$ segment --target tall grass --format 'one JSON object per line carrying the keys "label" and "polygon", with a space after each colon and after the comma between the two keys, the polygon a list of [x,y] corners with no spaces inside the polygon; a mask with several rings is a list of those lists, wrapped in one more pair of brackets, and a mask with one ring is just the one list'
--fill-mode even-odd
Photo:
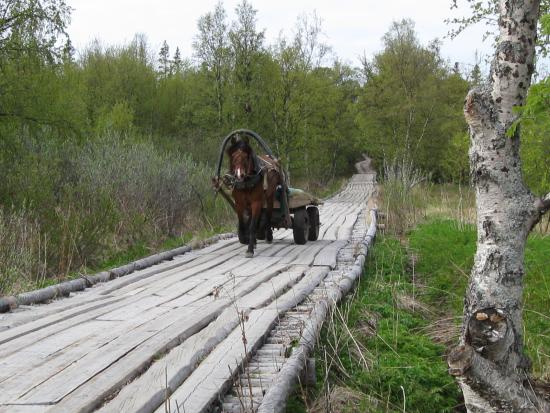
{"label": "tall grass", "polygon": [[399,236],[404,234],[416,224],[418,220],[424,217],[427,204],[426,190],[427,178],[421,171],[414,167],[412,161],[405,159],[394,158],[395,159],[384,162],[383,175],[383,185],[381,193],[383,209],[386,216],[386,220],[387,230],[391,233]]}
{"label": "tall grass", "polygon": [[25,210],[17,211],[4,211],[0,209],[0,291],[5,291],[17,284],[19,288],[24,288],[28,286],[41,281],[45,275],[45,262],[46,244],[43,240],[38,223],[30,217],[28,215]]}
{"label": "tall grass", "polygon": [[427,218],[451,218],[462,229],[475,223],[475,197],[473,189],[468,185],[446,183],[437,185],[429,182],[429,177],[413,166],[412,162],[405,159],[395,159],[384,163],[384,169],[380,200],[386,220],[386,228],[389,234],[401,237]]}

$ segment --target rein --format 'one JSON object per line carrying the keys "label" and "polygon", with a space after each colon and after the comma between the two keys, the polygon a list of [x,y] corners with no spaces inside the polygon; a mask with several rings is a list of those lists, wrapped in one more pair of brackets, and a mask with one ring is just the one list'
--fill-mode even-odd
{"label": "rein", "polygon": [[233,177],[233,180],[232,187],[236,189],[251,189],[255,187],[262,180],[263,176],[263,174],[259,173],[258,174],[252,175],[248,175],[241,181],[237,181],[233,175],[229,175]]}

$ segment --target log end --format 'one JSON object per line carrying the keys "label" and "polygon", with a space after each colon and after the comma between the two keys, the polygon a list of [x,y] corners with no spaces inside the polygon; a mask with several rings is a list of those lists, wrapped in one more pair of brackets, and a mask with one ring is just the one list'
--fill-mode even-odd
{"label": "log end", "polygon": [[448,357],[449,374],[456,376],[461,376],[471,367],[474,354],[473,353],[473,348],[468,345],[459,345],[453,349],[450,353]]}

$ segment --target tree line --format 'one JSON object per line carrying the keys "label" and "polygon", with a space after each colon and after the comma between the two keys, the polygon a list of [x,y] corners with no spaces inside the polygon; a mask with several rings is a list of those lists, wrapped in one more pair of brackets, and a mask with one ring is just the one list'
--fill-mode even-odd
{"label": "tree line", "polygon": [[281,36],[274,44],[267,44],[264,31],[257,28],[257,11],[246,0],[237,6],[235,21],[229,21],[222,3],[199,19],[191,57],[184,57],[165,42],[158,53],[151,49],[144,35],[138,33],[129,44],[105,46],[98,39],[76,54],[65,32],[70,12],[62,0],[5,2],[3,8],[15,15],[14,3],[36,21],[22,20],[17,27],[7,25],[2,32],[2,127],[5,134],[20,140],[17,130],[23,127],[31,138],[43,134],[76,141],[93,139],[108,130],[154,140],[163,147],[188,152],[196,159],[205,162],[212,161],[220,138],[238,126],[256,130],[270,142],[294,176],[318,180],[323,183],[338,175],[350,173],[359,153],[364,150],[381,161],[384,156],[394,156],[401,148],[410,151],[421,167],[442,177],[450,177],[438,156],[429,156],[430,151],[444,153],[455,135],[465,133],[465,125],[461,119],[460,101],[468,88],[468,81],[442,59],[436,42],[426,46],[419,43],[411,21],[395,22],[383,39],[384,50],[358,68],[343,63],[323,41],[321,21],[315,14],[299,16],[292,37]]}

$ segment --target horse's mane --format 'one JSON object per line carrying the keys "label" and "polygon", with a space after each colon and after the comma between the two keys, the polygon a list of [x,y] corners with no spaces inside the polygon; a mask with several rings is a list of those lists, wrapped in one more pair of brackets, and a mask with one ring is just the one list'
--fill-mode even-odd
{"label": "horse's mane", "polygon": [[236,142],[232,143],[232,144],[227,150],[227,154],[230,156],[237,150],[239,149],[245,151],[248,155],[253,154],[253,152],[252,148],[249,143],[243,140],[237,140]]}

